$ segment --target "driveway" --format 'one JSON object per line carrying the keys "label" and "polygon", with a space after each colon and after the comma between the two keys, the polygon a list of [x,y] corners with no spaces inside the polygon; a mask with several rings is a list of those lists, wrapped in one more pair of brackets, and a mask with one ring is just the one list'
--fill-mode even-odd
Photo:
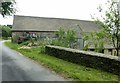
{"label": "driveway", "polygon": [[5,46],[1,40],[0,42],[0,74],[2,78],[0,78],[0,80],[5,81],[64,81],[64,78],[63,78],[59,76],[53,72],[44,67],[29,59],[24,56],[23,56],[19,53]]}

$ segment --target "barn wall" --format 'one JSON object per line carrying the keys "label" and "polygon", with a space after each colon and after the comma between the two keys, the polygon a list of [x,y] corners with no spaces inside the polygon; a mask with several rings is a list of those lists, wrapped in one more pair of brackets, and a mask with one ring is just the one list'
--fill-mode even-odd
{"label": "barn wall", "polygon": [[[55,37],[55,36],[54,32],[35,32],[39,38],[44,38],[48,37],[51,38]],[[18,43],[18,40],[19,36],[24,36],[25,32],[12,32],[12,42]]]}
{"label": "barn wall", "polygon": [[17,43],[18,43],[18,37],[21,36],[22,36],[22,32],[12,32],[12,42]]}

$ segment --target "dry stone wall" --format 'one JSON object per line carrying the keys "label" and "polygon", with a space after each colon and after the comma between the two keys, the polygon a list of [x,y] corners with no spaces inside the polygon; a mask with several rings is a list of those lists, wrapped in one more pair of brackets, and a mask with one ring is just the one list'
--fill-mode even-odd
{"label": "dry stone wall", "polygon": [[74,63],[82,65],[93,68],[109,72],[115,74],[120,75],[120,57],[110,55],[106,55],[101,53],[92,52],[79,50],[68,48],[67,48],[56,46],[47,45],[45,48],[45,52],[50,55],[53,56],[54,56],[61,59]]}

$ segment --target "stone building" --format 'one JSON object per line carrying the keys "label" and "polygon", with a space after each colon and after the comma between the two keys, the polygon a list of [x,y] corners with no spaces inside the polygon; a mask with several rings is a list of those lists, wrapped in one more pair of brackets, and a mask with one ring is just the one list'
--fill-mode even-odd
{"label": "stone building", "polygon": [[[84,43],[83,39],[82,38],[81,32],[88,33],[92,32],[96,32],[100,30],[100,28],[95,22],[91,21],[81,20],[71,19],[57,18],[53,18],[39,17],[27,16],[23,16],[15,15],[14,18],[12,32],[12,41],[18,43],[19,40],[18,40],[20,36],[24,37],[28,34],[36,35],[42,38],[47,38],[45,37],[54,38],[55,36],[55,34],[53,34],[61,28],[63,28],[65,30],[73,30],[75,31],[77,35],[78,45],[78,49],[83,49]],[[111,49],[108,49],[108,47],[106,52],[105,50],[105,53],[113,54],[114,54],[113,52],[111,53]]]}
{"label": "stone building", "polygon": [[81,32],[89,33],[90,32],[95,32],[99,30],[98,26],[92,21],[79,20],[71,19],[55,18],[51,18],[39,17],[25,16],[21,16],[15,15],[14,18],[12,32],[12,38],[13,42],[18,42],[18,37],[21,36],[25,36],[26,33],[38,33],[36,34],[40,36],[38,37],[43,37],[43,38],[47,37],[51,38],[50,37],[52,38],[55,37],[54,32],[58,31],[61,27],[62,28],[65,30],[74,30],[76,32],[78,41],[79,41],[80,45],[79,45],[82,50],[83,44],[83,39],[82,41],[81,37],[82,39]]}

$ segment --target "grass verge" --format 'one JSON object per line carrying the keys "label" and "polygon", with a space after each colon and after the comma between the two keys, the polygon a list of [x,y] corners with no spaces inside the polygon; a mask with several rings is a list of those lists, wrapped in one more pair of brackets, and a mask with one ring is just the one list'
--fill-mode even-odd
{"label": "grass verge", "polygon": [[56,58],[52,56],[50,56],[40,52],[42,49],[39,47],[28,49],[18,49],[21,45],[16,44],[9,42],[5,42],[5,46],[6,45],[12,49],[13,49],[21,53],[27,57],[28,57],[36,61],[41,64],[46,66],[51,69],[67,78],[71,78],[75,80],[85,81],[89,81],[87,80],[92,81],[118,81],[118,80],[120,77],[117,75],[116,75],[106,72],[91,68],[90,68],[83,66],[75,64],[65,61],[61,59]]}

